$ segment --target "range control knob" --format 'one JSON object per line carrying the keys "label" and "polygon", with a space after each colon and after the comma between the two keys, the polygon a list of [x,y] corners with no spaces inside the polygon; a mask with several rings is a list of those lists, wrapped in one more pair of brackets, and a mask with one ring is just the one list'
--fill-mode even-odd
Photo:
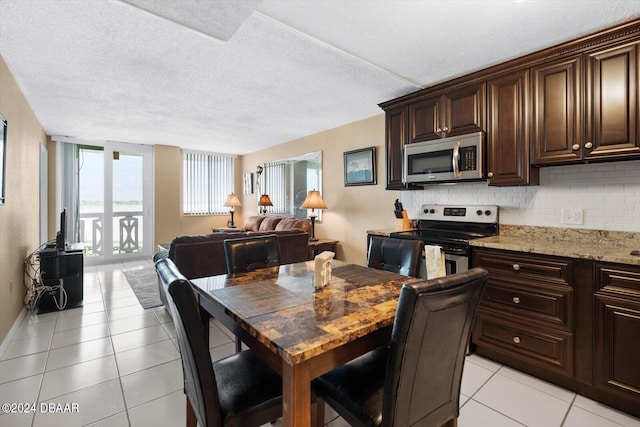
{"label": "range control knob", "polygon": [[490,216],[492,212],[489,210],[485,210],[485,212],[484,212],[486,216]]}
{"label": "range control knob", "polygon": [[434,214],[435,213],[435,209],[430,209],[429,213]]}
{"label": "range control knob", "polygon": [[478,209],[476,212],[476,213],[478,216],[482,215],[482,210]]}
{"label": "range control knob", "polygon": [[424,210],[423,208],[423,213],[428,214],[429,212],[429,210],[425,208]]}

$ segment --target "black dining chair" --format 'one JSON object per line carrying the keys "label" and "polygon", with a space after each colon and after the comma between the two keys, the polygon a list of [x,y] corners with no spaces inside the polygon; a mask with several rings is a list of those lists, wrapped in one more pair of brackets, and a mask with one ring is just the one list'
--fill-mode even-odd
{"label": "black dining chair", "polygon": [[423,243],[419,240],[401,239],[378,236],[371,236],[367,256],[367,266],[377,269],[391,271],[400,274],[419,278],[421,255],[422,255]]}
{"label": "black dining chair", "polygon": [[184,390],[187,397],[187,427],[195,427],[197,422],[200,427],[242,427],[261,426],[282,416],[282,378],[266,365],[251,351],[244,351],[212,363],[206,339],[207,332],[200,319],[199,307],[190,282],[184,278],[169,258],[158,262],[155,267],[169,284],[167,298],[174,322],[181,354],[184,378]]}
{"label": "black dining chair", "polygon": [[233,274],[251,271],[261,268],[279,266],[280,264],[280,249],[277,235],[262,235],[258,236],[247,237],[232,239],[227,239],[223,241],[228,274]]}
{"label": "black dining chair", "polygon": [[323,415],[325,401],[353,426],[385,426],[389,427],[424,426],[456,426],[459,413],[459,401],[461,382],[467,346],[481,296],[486,282],[487,272],[479,267],[469,271],[431,280],[404,285],[401,291],[395,317],[390,345],[378,348],[335,369],[313,381],[313,389],[319,399],[318,416]]}

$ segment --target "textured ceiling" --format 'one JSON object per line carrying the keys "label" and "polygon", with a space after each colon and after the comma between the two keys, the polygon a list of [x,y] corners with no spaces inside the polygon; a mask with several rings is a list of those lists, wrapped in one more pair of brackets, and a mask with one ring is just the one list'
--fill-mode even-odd
{"label": "textured ceiling", "polygon": [[618,0],[524,0],[325,1],[99,0],[0,0],[0,52],[47,133],[84,139],[172,145],[215,152],[243,154],[381,113],[376,104],[424,87],[635,18],[640,16],[640,1]]}

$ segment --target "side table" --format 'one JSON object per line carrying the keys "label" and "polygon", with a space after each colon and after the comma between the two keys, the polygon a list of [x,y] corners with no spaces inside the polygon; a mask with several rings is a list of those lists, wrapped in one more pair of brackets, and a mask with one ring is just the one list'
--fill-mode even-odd
{"label": "side table", "polygon": [[308,244],[309,255],[309,259],[313,259],[315,256],[324,251],[330,251],[336,253],[336,250],[338,242],[337,240],[320,239],[316,241],[309,241]]}

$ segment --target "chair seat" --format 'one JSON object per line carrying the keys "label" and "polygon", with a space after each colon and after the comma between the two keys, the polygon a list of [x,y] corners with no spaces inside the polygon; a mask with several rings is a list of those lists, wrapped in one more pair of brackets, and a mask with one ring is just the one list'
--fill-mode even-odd
{"label": "chair seat", "polygon": [[380,426],[382,422],[382,411],[385,375],[389,350],[388,347],[380,347],[345,364],[314,380],[313,387],[317,394],[321,396],[334,408],[353,426]]}
{"label": "chair seat", "polygon": [[221,414],[224,427],[243,427],[251,425],[261,425],[282,416],[282,378],[267,366],[252,351],[243,351],[216,362],[213,366],[217,382]]}

